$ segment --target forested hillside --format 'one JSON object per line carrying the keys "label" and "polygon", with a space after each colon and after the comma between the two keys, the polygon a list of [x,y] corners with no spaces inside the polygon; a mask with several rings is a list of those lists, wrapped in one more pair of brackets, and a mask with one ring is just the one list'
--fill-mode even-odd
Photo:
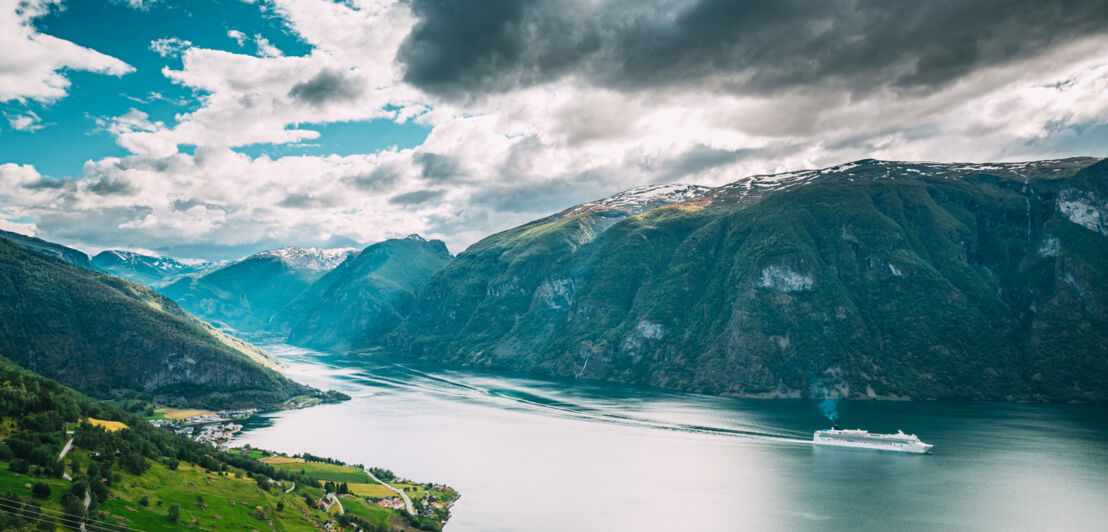
{"label": "forested hillside", "polygon": [[1011,164],[969,165],[861,161],[827,169],[748,178],[667,207],[658,208],[599,227],[596,212],[573,210],[489,237],[470,247],[430,280],[412,314],[389,336],[388,347],[402,354],[462,363],[630,382],[727,395],[1072,400],[1108,401],[1108,163],[1086,158]]}
{"label": "forested hillside", "polygon": [[0,354],[27,368],[99,398],[132,397],[156,400],[162,404],[219,408],[237,406],[276,406],[293,397],[317,392],[293,382],[274,371],[277,362],[252,346],[218,332],[179,308],[174,302],[140,285],[109,275],[92,272],[37,253],[0,238]]}

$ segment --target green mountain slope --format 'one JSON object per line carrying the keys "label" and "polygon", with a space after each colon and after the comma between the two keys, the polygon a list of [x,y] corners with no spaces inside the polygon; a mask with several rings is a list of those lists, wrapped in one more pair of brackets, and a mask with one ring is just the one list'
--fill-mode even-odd
{"label": "green mountain slope", "polygon": [[156,289],[184,308],[202,318],[248,333],[266,331],[272,317],[309,286],[352,254],[353,250],[328,250],[291,248],[260,253],[207,273],[184,276]]}
{"label": "green mountain slope", "polygon": [[347,260],[306,289],[276,316],[270,325],[270,329],[288,333],[289,343],[320,348],[342,349],[367,346],[394,328],[410,311],[419,291],[430,277],[450,260],[450,255],[444,243],[438,240],[427,241],[415,234],[403,239],[392,239],[372,245]]}
{"label": "green mountain slope", "polygon": [[170,300],[128,280],[85,270],[33,252],[0,238],[0,353],[25,367],[96,397],[133,396],[154,399],[167,404],[215,407],[255,405],[275,405],[311,390],[288,380],[272,369],[276,362],[256,348],[218,332],[185,312]]}
{"label": "green mountain slope", "polygon": [[977,165],[912,164],[867,160],[828,169],[748,178],[671,206],[653,209],[597,228],[604,209],[571,210],[482,240],[462,253],[428,283],[413,312],[388,338],[387,344],[399,353],[462,363],[631,382],[718,394],[765,396],[822,396],[1066,400],[1108,401],[1108,163],[1086,158],[1032,163]]}
{"label": "green mountain slope", "polygon": [[[342,493],[363,487],[383,491],[384,486],[349,483],[336,486],[329,475],[363,473],[361,466],[343,467],[332,460],[303,455],[313,461],[273,465],[266,451],[223,451],[152,426],[142,418],[125,413],[23,369],[0,356],[0,530],[247,530],[286,530],[291,531],[342,530],[440,530],[449,516],[449,510],[437,510],[421,517],[406,516],[359,496]],[[433,492],[443,501],[457,498],[454,489],[428,485],[410,485],[413,497]],[[327,492],[337,491],[347,514],[339,515],[316,504]],[[279,464],[296,461],[286,458],[272,461]]]}
{"label": "green mountain slope", "polygon": [[23,247],[42,254],[55,257],[64,262],[93,271],[100,270],[89,258],[85,253],[65,246],[37,238],[6,231],[0,230],[0,237]]}

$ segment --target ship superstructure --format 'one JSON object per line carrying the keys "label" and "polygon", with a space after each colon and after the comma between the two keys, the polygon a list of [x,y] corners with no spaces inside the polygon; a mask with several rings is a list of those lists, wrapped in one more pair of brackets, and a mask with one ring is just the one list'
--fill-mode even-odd
{"label": "ship superstructure", "polygon": [[923,443],[915,434],[904,434],[901,430],[894,434],[878,434],[859,429],[842,429],[836,426],[830,429],[819,430],[814,433],[813,444],[817,445],[914,453],[927,453],[934,445]]}

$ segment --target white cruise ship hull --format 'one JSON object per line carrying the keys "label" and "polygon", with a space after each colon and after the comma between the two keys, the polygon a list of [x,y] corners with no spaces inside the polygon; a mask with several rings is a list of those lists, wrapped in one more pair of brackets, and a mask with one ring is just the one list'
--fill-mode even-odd
{"label": "white cruise ship hull", "polygon": [[922,442],[915,435],[895,434],[872,434],[862,430],[849,430],[831,429],[814,432],[813,444],[820,446],[899,452],[919,454],[927,453],[933,446]]}
{"label": "white cruise ship hull", "polygon": [[900,452],[921,454],[928,452],[934,445],[921,443],[901,444],[882,444],[860,443],[844,441],[826,440],[815,439],[812,444],[821,446],[849,448]]}

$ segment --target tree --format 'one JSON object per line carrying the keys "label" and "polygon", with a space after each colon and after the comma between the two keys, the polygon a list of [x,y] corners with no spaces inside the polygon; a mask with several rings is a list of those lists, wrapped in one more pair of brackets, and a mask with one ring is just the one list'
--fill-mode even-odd
{"label": "tree", "polygon": [[277,510],[279,511],[283,511],[285,507],[284,502],[282,501],[278,501],[276,507]]}
{"label": "tree", "polygon": [[32,489],[32,496],[38,498],[46,498],[50,496],[51,492],[50,487],[46,484],[40,481],[35,483]]}
{"label": "tree", "polygon": [[9,465],[9,470],[15,473],[23,473],[25,474],[29,472],[29,462],[22,458],[16,458],[11,461]]}
{"label": "tree", "polygon": [[74,495],[83,498],[85,492],[88,486],[88,483],[82,480],[75,480],[70,486],[69,492]]}
{"label": "tree", "polygon": [[144,495],[139,499],[139,504],[145,507],[149,507],[149,500],[148,496]]}
{"label": "tree", "polygon": [[74,516],[85,516],[85,508],[83,502],[83,495],[79,497],[71,492],[67,492],[62,495],[61,503],[65,513]]}
{"label": "tree", "polygon": [[108,487],[101,481],[98,480],[93,482],[89,485],[89,490],[96,500],[101,503],[105,502],[108,498],[109,492]]}
{"label": "tree", "polygon": [[178,504],[171,504],[168,509],[168,519],[175,523],[179,522],[180,518],[180,508]]}

